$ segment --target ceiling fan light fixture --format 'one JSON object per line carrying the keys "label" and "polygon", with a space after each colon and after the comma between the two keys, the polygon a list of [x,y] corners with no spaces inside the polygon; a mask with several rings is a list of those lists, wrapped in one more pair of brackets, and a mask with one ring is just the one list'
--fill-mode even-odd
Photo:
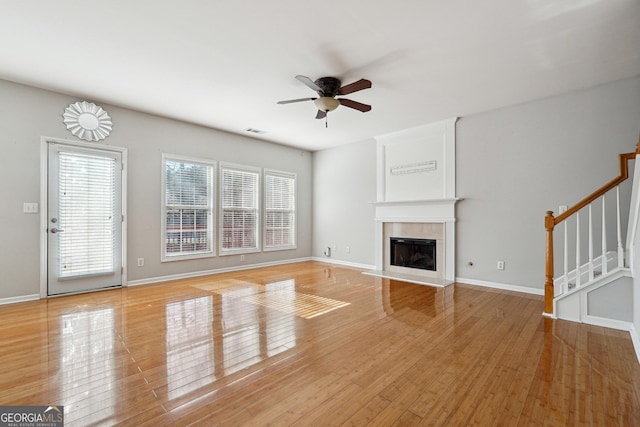
{"label": "ceiling fan light fixture", "polygon": [[322,111],[326,112],[335,110],[340,104],[340,103],[337,99],[330,97],[321,97],[317,99],[314,102],[317,108]]}

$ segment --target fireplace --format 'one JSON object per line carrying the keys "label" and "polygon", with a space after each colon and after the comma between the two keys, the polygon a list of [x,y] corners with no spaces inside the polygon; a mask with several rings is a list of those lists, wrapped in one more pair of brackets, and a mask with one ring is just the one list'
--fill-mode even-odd
{"label": "fireplace", "polygon": [[409,268],[436,271],[436,239],[406,238],[390,237],[390,265]]}
{"label": "fireplace", "polygon": [[382,233],[380,237],[382,241],[381,251],[382,259],[381,270],[389,274],[408,275],[425,279],[435,279],[439,282],[447,278],[445,273],[447,264],[446,256],[447,252],[445,244],[446,239],[445,232],[445,224],[433,222],[393,222],[382,222]]}
{"label": "fireplace", "polygon": [[447,286],[455,281],[455,205],[457,201],[455,181],[455,118],[376,137],[377,143],[377,197],[374,203],[376,224],[375,239],[375,269],[366,273],[376,276],[436,286]]}

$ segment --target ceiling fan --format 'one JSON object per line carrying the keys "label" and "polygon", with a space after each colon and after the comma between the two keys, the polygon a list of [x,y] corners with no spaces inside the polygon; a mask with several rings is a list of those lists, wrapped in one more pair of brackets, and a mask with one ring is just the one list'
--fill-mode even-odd
{"label": "ceiling fan", "polygon": [[373,87],[371,81],[365,79],[361,79],[353,83],[343,86],[340,80],[334,77],[322,77],[314,81],[305,76],[299,75],[294,77],[316,92],[318,97],[305,98],[280,101],[277,104],[286,104],[307,101],[313,101],[318,109],[316,119],[326,118],[328,112],[335,110],[340,105],[341,105],[363,112],[371,111],[371,106],[359,102],[344,98],[336,98],[336,96],[348,94]]}

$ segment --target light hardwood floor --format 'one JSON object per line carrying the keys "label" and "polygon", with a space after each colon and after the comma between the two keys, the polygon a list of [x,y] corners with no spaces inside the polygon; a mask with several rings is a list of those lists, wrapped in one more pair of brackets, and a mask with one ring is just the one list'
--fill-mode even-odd
{"label": "light hardwood floor", "polygon": [[640,425],[640,369],[628,333],[541,317],[542,297],[457,284],[441,289],[366,276],[360,270],[307,262],[241,272],[1,306],[0,311],[0,405],[63,405],[67,426],[108,425],[313,425],[444,425],[449,426],[582,425],[625,426]]}

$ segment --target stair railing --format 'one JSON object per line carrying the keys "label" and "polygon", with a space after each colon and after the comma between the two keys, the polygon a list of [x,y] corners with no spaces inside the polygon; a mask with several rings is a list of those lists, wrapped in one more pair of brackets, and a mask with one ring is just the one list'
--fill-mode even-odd
{"label": "stair railing", "polygon": [[[580,222],[580,211],[588,206],[588,261],[586,267],[587,280],[593,280],[595,275],[594,267],[599,263],[602,275],[608,272],[608,257],[606,241],[607,237],[606,232],[605,195],[615,189],[617,232],[617,267],[624,267],[624,250],[622,246],[620,218],[620,204],[619,185],[629,177],[629,161],[635,159],[640,152],[640,139],[635,153],[619,154],[619,176],[609,182],[554,218],[553,211],[547,211],[545,218],[546,240],[546,257],[544,299],[544,315],[553,316],[553,303],[556,292],[554,284],[554,251],[553,234],[555,226],[575,215],[576,219],[576,266],[574,278],[576,287],[581,287],[582,266],[581,261]],[[593,245],[593,233],[592,210],[593,203],[600,199],[602,203],[602,243],[601,248],[602,252],[599,258],[594,258]],[[569,275],[568,266],[569,262],[567,225],[565,222],[564,237],[564,276],[562,277],[560,293],[566,293],[569,289]]]}

